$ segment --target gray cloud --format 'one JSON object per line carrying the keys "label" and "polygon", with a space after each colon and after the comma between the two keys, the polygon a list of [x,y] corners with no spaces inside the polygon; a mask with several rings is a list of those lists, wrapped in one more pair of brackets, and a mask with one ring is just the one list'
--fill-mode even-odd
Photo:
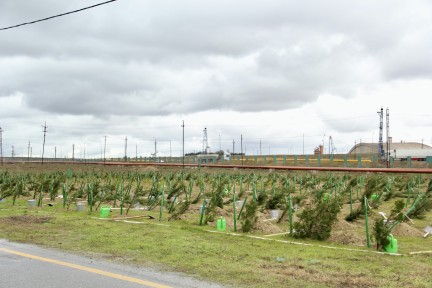
{"label": "gray cloud", "polygon": [[[87,130],[69,129],[67,133],[80,137],[95,130],[124,135],[124,127],[111,126],[111,131],[104,130],[105,122],[113,123],[114,119],[135,123],[130,116],[149,116],[142,123],[151,122],[152,116],[185,115],[211,110],[243,112],[279,111],[298,108],[317,101],[320,95],[331,94],[347,99],[359,96],[358,91],[398,79],[430,78],[431,49],[432,43],[430,39],[432,12],[430,1],[418,1],[409,4],[405,1],[295,1],[273,0],[264,2],[260,1],[149,1],[120,1],[80,13],[0,33],[0,98],[20,94],[22,107],[37,117],[37,132],[45,114],[51,117],[66,117],[70,123],[77,122],[78,116],[95,125]],[[52,15],[96,3],[82,0],[64,3],[52,0],[34,2],[5,0],[0,3],[0,26],[6,26]],[[354,132],[366,132],[376,128],[376,123],[362,119],[334,120],[328,115],[320,115],[325,127],[341,133]],[[17,117],[21,110],[15,107],[2,115],[7,118]],[[239,134],[237,129],[225,128],[228,134]],[[152,129],[148,135],[157,134],[158,129]],[[63,129],[52,130],[61,135]],[[194,129],[199,136],[201,126]]]}

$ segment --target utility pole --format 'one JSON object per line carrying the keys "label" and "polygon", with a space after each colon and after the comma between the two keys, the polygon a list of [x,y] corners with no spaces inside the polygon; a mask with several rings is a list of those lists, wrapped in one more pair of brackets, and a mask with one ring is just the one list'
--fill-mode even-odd
{"label": "utility pole", "polygon": [[56,156],[57,152],[56,145],[55,148],[55,153],[54,157],[55,155],[54,159],[56,160]]}
{"label": "utility pole", "polygon": [[323,144],[322,143],[323,147],[322,150],[323,152],[321,153],[325,154],[325,134],[324,134],[322,142]]}
{"label": "utility pole", "polygon": [[261,139],[259,144],[260,150],[260,155],[262,155],[262,146]]}
{"label": "utility pole", "polygon": [[182,128],[182,160],[183,170],[184,168],[185,160],[184,145],[184,129],[185,125],[184,124],[184,119],[183,122],[181,126]]}
{"label": "utility pole", "polygon": [[105,166],[106,158],[106,138],[108,137],[104,136],[104,147],[103,156],[104,164]]}
{"label": "utility pole", "polygon": [[138,161],[138,157],[137,148],[137,143],[136,145],[136,161]]}
{"label": "utility pole", "polygon": [[75,145],[73,143],[72,148],[72,160],[76,159],[74,157],[74,149]]}
{"label": "utility pole", "polygon": [[304,147],[305,149],[304,140],[304,132],[303,134],[303,156],[305,153]]}
{"label": "utility pole", "polygon": [[125,138],[125,153],[124,160],[127,161],[127,135]]}
{"label": "utility pole", "polygon": [[28,157],[27,161],[29,162],[30,158],[30,140],[28,143],[28,156],[27,159]]}
{"label": "utility pole", "polygon": [[40,160],[42,160],[41,164],[43,165],[44,156],[44,152],[45,142],[47,130],[46,121],[44,125],[45,126],[41,126],[45,129],[43,131],[44,135],[43,144],[42,155],[42,159]]}
{"label": "utility pole", "polygon": [[154,144],[154,158],[156,162],[157,152],[157,141],[155,137]]}
{"label": "utility pole", "polygon": [[3,151],[2,146],[3,148],[2,141],[2,135],[3,131],[1,127],[0,128],[0,160],[2,167],[3,165]]}
{"label": "utility pole", "polygon": [[242,135],[241,133],[241,153],[242,165],[243,167],[243,144],[242,141],[243,143]]}
{"label": "utility pole", "polygon": [[235,141],[233,138],[233,147],[232,154],[236,153],[235,152]]}
{"label": "utility pole", "polygon": [[[171,140],[169,141],[170,143],[170,159],[172,157],[172,153],[171,144]],[[171,162],[171,159],[170,160]]]}

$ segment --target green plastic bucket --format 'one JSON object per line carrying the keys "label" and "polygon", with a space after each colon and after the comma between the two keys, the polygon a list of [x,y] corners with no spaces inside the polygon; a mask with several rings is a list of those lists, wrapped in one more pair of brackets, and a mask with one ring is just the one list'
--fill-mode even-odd
{"label": "green plastic bucket", "polygon": [[220,231],[226,231],[226,218],[225,220],[222,216],[221,218],[217,220],[217,230]]}
{"label": "green plastic bucket", "polygon": [[111,208],[112,207],[106,206],[102,206],[100,209],[100,218],[107,218],[109,215]]}
{"label": "green plastic bucket", "polygon": [[323,201],[326,202],[329,200],[330,200],[330,194],[328,193],[324,193],[323,196]]}
{"label": "green plastic bucket", "polygon": [[390,240],[389,244],[384,247],[384,250],[389,253],[398,253],[398,243],[397,239],[394,238],[392,234],[391,234],[388,236],[389,242]]}

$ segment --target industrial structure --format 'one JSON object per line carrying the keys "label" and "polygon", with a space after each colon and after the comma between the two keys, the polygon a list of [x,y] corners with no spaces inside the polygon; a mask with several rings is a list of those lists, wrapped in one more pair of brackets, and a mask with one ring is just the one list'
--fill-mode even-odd
{"label": "industrial structure", "polygon": [[[426,157],[431,156],[432,158],[432,147],[428,145],[421,143],[411,142],[407,142],[393,143],[390,138],[387,146],[390,147],[385,150],[383,154],[384,156],[387,152],[394,160],[407,160],[409,156],[413,160],[422,161],[426,160]],[[360,155],[369,156],[376,155],[380,147],[380,143],[359,143],[352,147],[348,153],[348,155]]]}

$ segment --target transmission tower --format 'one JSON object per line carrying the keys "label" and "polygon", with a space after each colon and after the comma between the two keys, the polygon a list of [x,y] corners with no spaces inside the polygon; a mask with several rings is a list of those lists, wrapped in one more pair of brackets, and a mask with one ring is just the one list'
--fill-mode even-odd
{"label": "transmission tower", "polygon": [[380,158],[383,158],[384,156],[383,139],[383,108],[381,108],[380,111],[377,112],[379,116],[380,120],[379,125],[379,137],[378,150],[378,154]]}
{"label": "transmission tower", "polygon": [[12,149],[11,154],[12,158],[15,157],[14,145],[12,145]]}

